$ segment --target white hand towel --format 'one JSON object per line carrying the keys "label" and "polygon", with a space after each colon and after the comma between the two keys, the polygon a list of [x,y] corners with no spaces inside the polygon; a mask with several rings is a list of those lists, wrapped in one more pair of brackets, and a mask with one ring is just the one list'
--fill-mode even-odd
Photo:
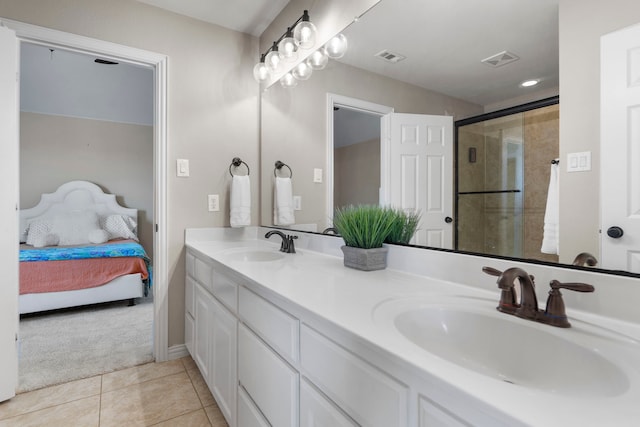
{"label": "white hand towel", "polygon": [[282,226],[291,225],[295,223],[293,204],[292,185],[291,178],[287,178],[275,177],[274,200],[274,225],[280,225]]}
{"label": "white hand towel", "polygon": [[549,183],[544,221],[543,238],[541,252],[549,254],[559,254],[559,191],[558,186],[559,164],[555,163],[551,165],[550,179]]}
{"label": "white hand towel", "polygon": [[240,227],[249,226],[251,221],[251,205],[250,182],[248,175],[238,176],[240,175],[236,175],[232,178],[230,190],[230,223],[231,227]]}

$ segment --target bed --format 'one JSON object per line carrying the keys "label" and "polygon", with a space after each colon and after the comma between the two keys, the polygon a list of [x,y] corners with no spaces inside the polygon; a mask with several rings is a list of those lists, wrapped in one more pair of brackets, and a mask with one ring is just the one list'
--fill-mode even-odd
{"label": "bed", "polygon": [[150,261],[137,238],[137,209],[125,208],[117,203],[115,195],[104,193],[100,187],[88,181],[71,181],[60,186],[54,193],[42,194],[40,202],[33,208],[19,210],[20,234],[20,285],[19,310],[21,314],[120,300],[132,300],[145,296],[151,285]]}

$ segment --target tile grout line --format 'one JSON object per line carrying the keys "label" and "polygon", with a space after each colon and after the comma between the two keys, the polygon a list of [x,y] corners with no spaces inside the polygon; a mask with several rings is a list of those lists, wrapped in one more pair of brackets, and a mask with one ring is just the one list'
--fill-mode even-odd
{"label": "tile grout line", "polygon": [[98,427],[100,427],[101,421],[101,409],[103,393],[103,386],[104,374],[102,374],[100,380],[100,392],[99,396],[98,415]]}

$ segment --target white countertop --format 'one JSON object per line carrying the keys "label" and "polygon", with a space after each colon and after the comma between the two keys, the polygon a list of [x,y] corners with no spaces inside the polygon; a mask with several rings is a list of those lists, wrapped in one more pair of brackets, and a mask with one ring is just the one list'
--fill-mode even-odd
{"label": "white countertop", "polygon": [[[256,233],[248,233],[249,240],[237,240],[232,232],[227,236],[223,233],[187,234],[187,247],[234,270],[261,288],[263,294],[275,296],[331,323],[381,349],[428,376],[441,380],[491,406],[501,413],[529,425],[640,425],[640,327],[636,324],[580,312],[572,312],[568,315],[574,327],[565,329],[539,324],[496,312],[495,307],[499,298],[499,289],[488,290],[390,269],[370,272],[363,272],[344,267],[341,257],[303,249],[275,261],[261,262],[243,261],[237,251],[256,249],[278,251],[280,238],[267,241],[250,237],[258,237]],[[375,309],[388,301],[419,299],[433,303],[444,302],[458,296],[466,297],[469,303],[484,307],[493,315],[505,316],[505,321],[528,322],[542,331],[590,345],[589,336],[612,333],[611,347],[602,345],[603,340],[595,341],[600,347],[595,350],[608,357],[618,345],[627,345],[638,356],[632,360],[621,358],[618,362],[631,379],[627,390],[610,397],[592,396],[587,393],[563,393],[509,384],[488,376],[466,369],[422,349],[405,338],[384,317],[374,316]],[[548,350],[548,363],[553,365],[554,349]],[[429,262],[429,251],[422,251],[423,262]],[[221,240],[208,240],[214,235]],[[464,262],[457,267],[464,270]]]}

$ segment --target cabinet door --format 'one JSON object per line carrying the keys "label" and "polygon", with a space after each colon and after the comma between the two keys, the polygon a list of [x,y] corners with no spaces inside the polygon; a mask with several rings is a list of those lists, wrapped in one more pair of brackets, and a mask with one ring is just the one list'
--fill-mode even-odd
{"label": "cabinet door", "polygon": [[298,373],[291,368],[286,362],[244,325],[240,324],[238,328],[238,376],[240,384],[244,388],[271,425],[281,427],[298,426]]}
{"label": "cabinet door", "polygon": [[223,414],[230,425],[235,425],[235,417],[237,382],[236,350],[237,336],[237,320],[220,302],[213,300],[213,317],[211,325],[212,353],[210,369],[210,388]]}
{"label": "cabinet door", "polygon": [[264,417],[256,407],[246,392],[242,387],[238,387],[238,427],[271,427]]}
{"label": "cabinet door", "polygon": [[301,380],[300,385],[300,427],[355,427],[358,425],[351,420],[339,410],[328,400],[317,391],[305,380]]}
{"label": "cabinet door", "polygon": [[419,427],[468,427],[471,426],[459,418],[438,405],[421,396],[419,399]]}
{"label": "cabinet door", "polygon": [[210,382],[209,364],[210,354],[210,333],[214,299],[200,284],[197,284],[195,294],[195,309],[194,317],[195,323],[194,344],[193,346],[195,349],[193,357],[203,377],[208,385]]}
{"label": "cabinet door", "polygon": [[195,323],[194,318],[189,314],[185,314],[185,345],[189,353],[193,357],[195,349],[194,350],[194,345]]}

